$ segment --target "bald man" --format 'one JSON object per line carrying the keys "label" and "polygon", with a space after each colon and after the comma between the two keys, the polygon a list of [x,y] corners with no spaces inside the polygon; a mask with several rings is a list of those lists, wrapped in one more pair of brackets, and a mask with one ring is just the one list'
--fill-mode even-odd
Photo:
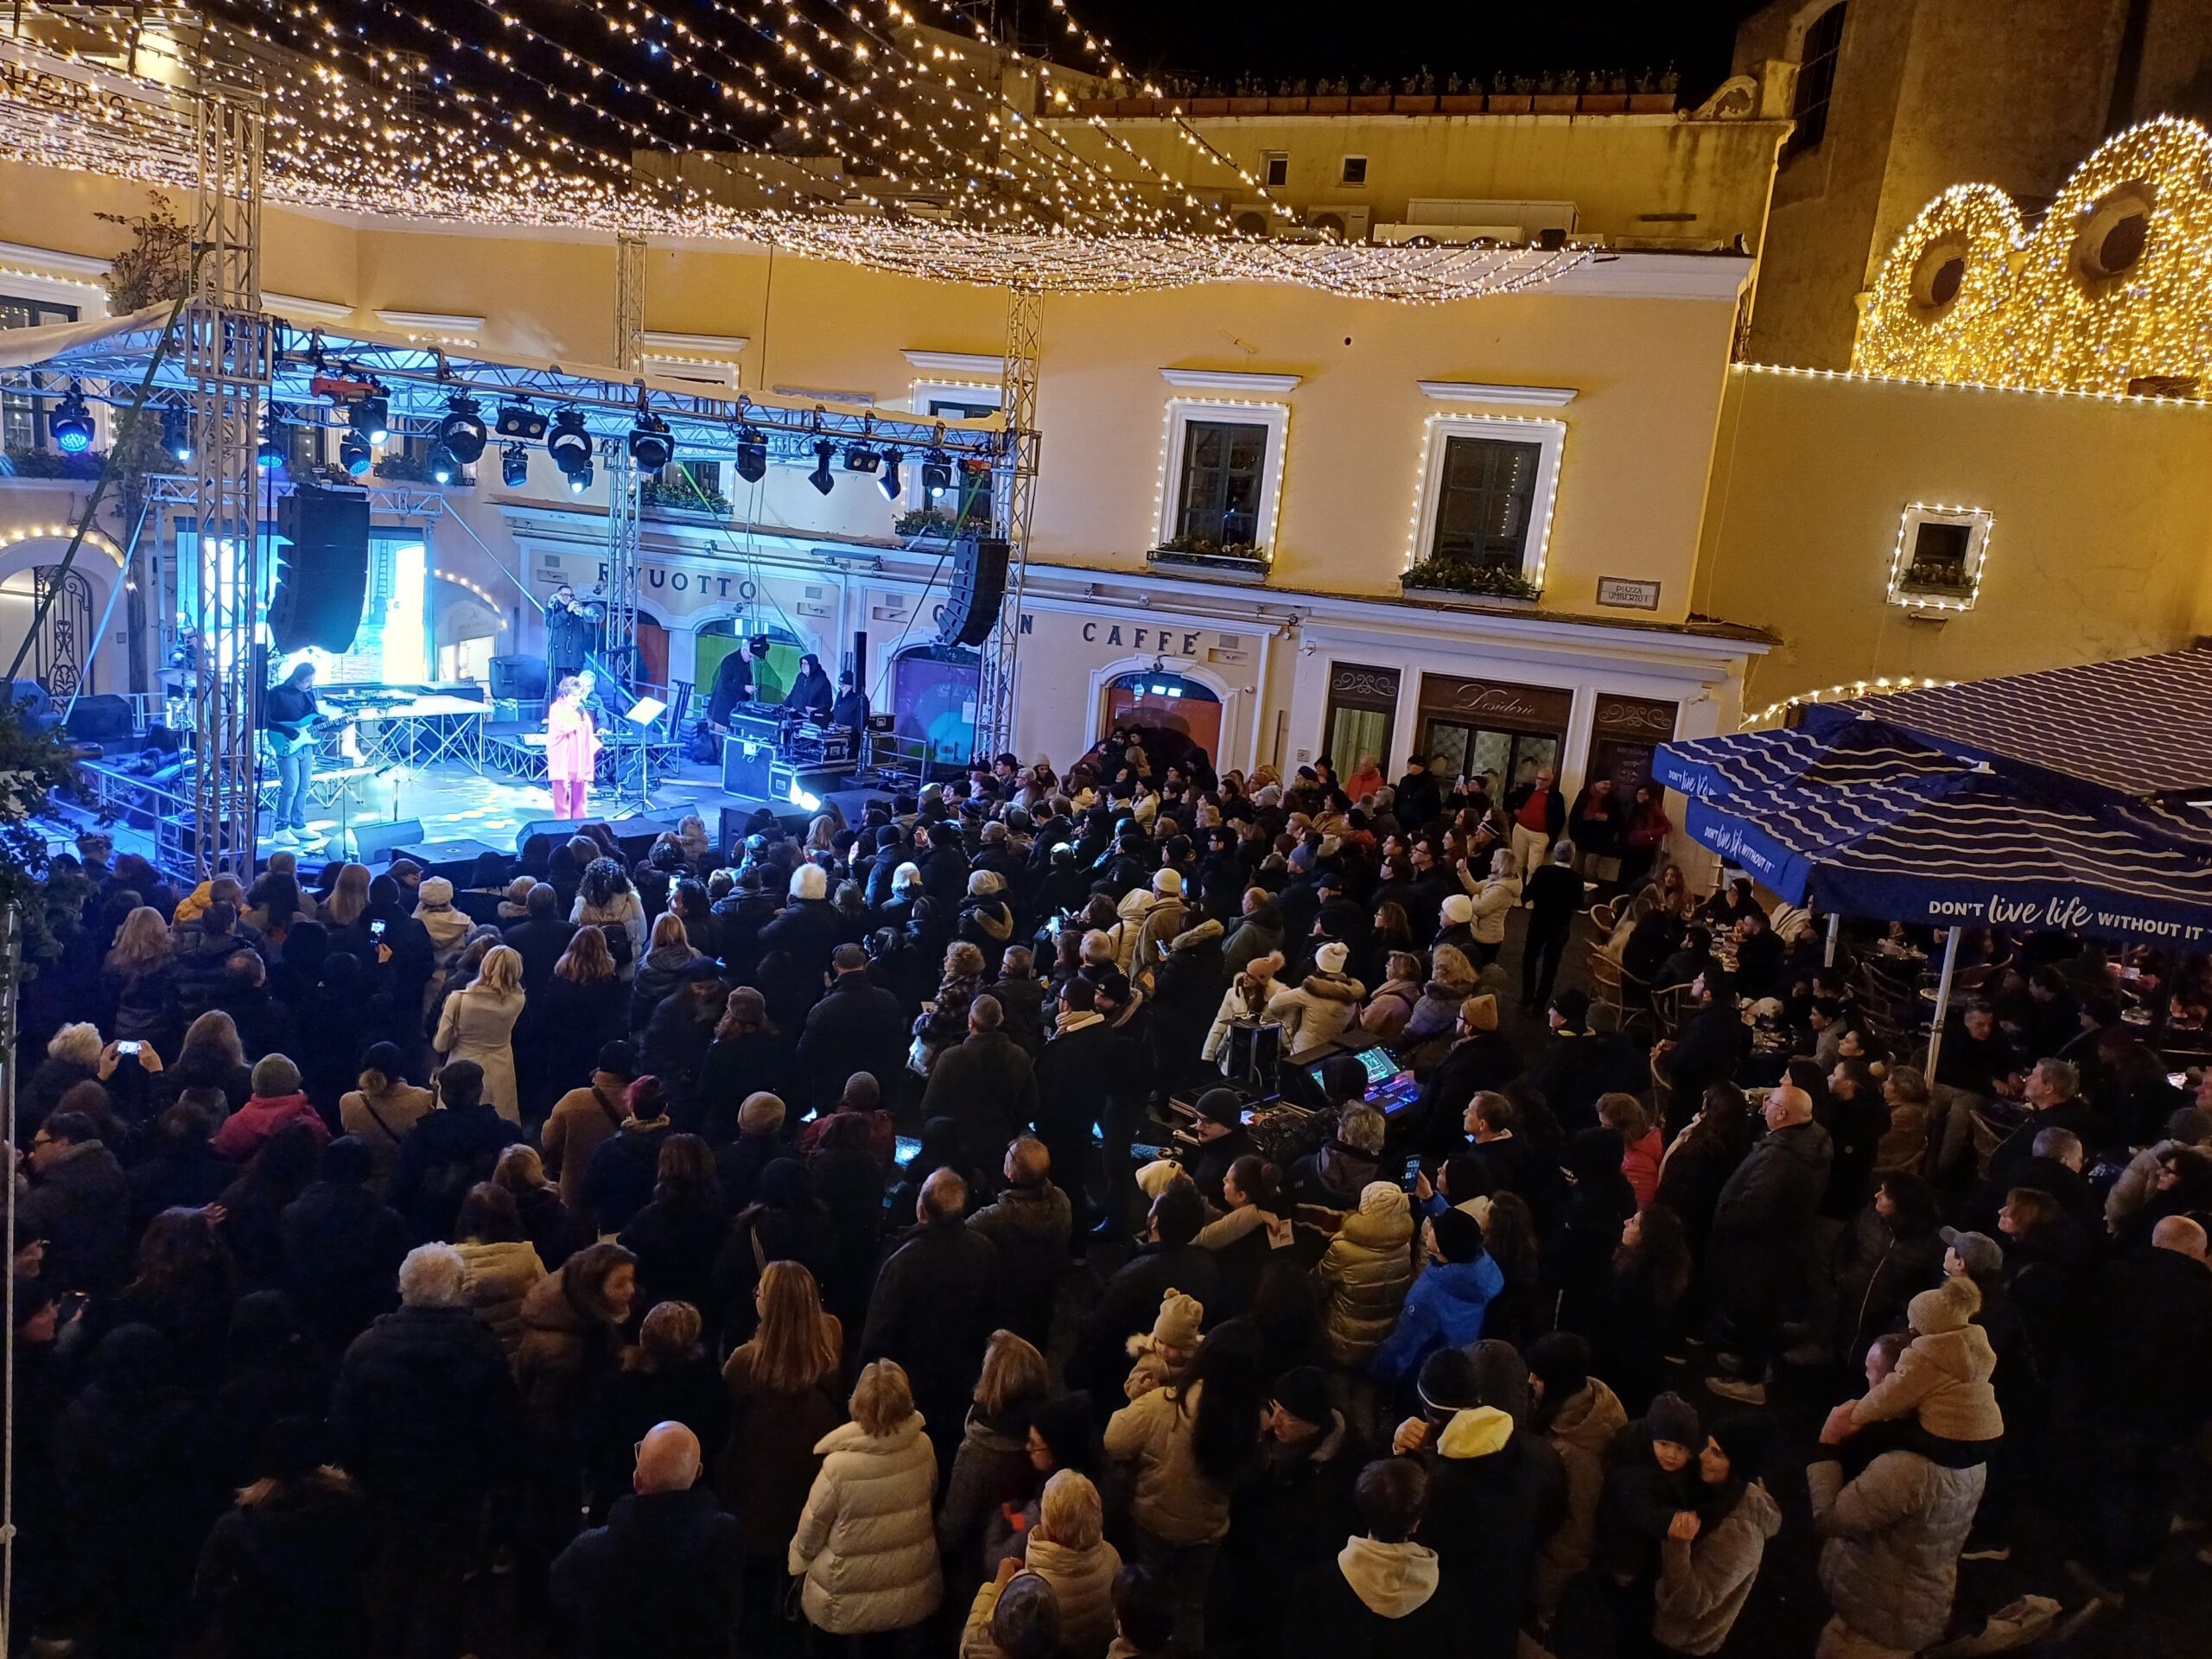
{"label": "bald man", "polygon": [[1731,1176],[1718,1199],[1707,1259],[1714,1282],[1714,1339],[1722,1375],[1707,1379],[1707,1387],[1723,1397],[1752,1406],[1764,1406],[1766,1377],[1784,1319],[1804,1306],[1815,1253],[1815,1225],[1834,1153],[1827,1132],[1813,1120],[1813,1103],[1804,1090],[1786,1084],[1770,1091],[1762,1108],[1767,1131]]}
{"label": "bald man", "polygon": [[732,1649],[742,1545],[738,1522],[722,1510],[713,1490],[697,1485],[702,1453],[695,1433],[681,1422],[662,1422],[649,1431],[639,1446],[633,1477],[634,1494],[613,1503],[606,1525],[582,1533],[554,1560],[548,1577],[550,1599],[569,1623],[571,1644],[577,1659],[623,1659],[645,1652],[662,1659],[725,1659]]}

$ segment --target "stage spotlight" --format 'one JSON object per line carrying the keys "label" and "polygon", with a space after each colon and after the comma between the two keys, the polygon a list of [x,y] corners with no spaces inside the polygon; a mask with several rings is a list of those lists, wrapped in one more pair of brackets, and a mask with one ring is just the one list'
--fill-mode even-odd
{"label": "stage spotlight", "polygon": [[582,467],[567,474],[568,483],[572,493],[581,495],[589,489],[594,480],[594,470],[588,460]]}
{"label": "stage spotlight", "polygon": [[428,465],[434,481],[441,486],[451,484],[461,471],[461,465],[449,445],[442,439],[434,442],[429,449]]}
{"label": "stage spotlight", "polygon": [[887,449],[883,454],[883,473],[878,480],[886,499],[896,502],[902,490],[901,460],[899,453],[894,449]]}
{"label": "stage spotlight", "polygon": [[666,467],[673,459],[674,445],[665,420],[641,410],[628,438],[629,453],[643,471],[656,473]]}
{"label": "stage spotlight", "polygon": [[565,408],[556,412],[547,442],[548,450],[561,472],[573,478],[580,469],[588,475],[591,467],[592,442],[581,412],[573,408]]}
{"label": "stage spotlight", "polygon": [[185,410],[171,407],[160,411],[163,450],[179,463],[189,463],[193,458],[189,413]]}
{"label": "stage spotlight", "polygon": [[340,459],[346,473],[355,478],[364,477],[370,472],[373,459],[369,442],[359,432],[349,430],[342,438],[340,446]]}
{"label": "stage spotlight", "polygon": [[952,463],[950,456],[941,449],[931,449],[925,459],[921,471],[922,486],[925,495],[934,498],[950,488],[952,482]]}
{"label": "stage spotlight", "polygon": [[876,472],[880,463],[880,457],[876,451],[861,444],[854,444],[846,450],[844,462],[847,470],[854,473],[870,474]]}
{"label": "stage spotlight", "polygon": [[480,458],[487,440],[487,429],[480,416],[480,404],[466,395],[456,394],[449,400],[448,411],[440,423],[437,435],[455,461],[467,466]]}
{"label": "stage spotlight", "polygon": [[65,396],[58,403],[49,418],[49,430],[57,447],[67,454],[84,454],[90,448],[95,432],[94,419],[84,398],[79,383],[73,379]]}
{"label": "stage spotlight", "polygon": [[274,410],[265,410],[263,415],[257,452],[257,465],[264,469],[278,466],[284,460],[284,450],[277,437]]}
{"label": "stage spotlight", "polygon": [[836,454],[836,446],[828,439],[817,441],[814,448],[817,459],[817,466],[808,474],[808,481],[821,493],[827,497],[833,492],[835,480],[831,470],[831,463]]}
{"label": "stage spotlight", "polygon": [[351,403],[348,408],[348,420],[352,429],[371,444],[381,444],[389,439],[389,396],[380,388]]}
{"label": "stage spotlight", "polygon": [[521,488],[528,482],[528,451],[523,444],[516,442],[505,445],[502,453],[502,476],[505,486],[510,488]]}
{"label": "stage spotlight", "polygon": [[735,455],[735,468],[740,477],[748,483],[759,483],[765,476],[768,464],[768,451],[765,435],[756,428],[747,426],[741,428],[737,439]]}
{"label": "stage spotlight", "polygon": [[543,439],[547,432],[547,417],[524,400],[504,403],[498,411],[496,430],[499,436],[534,442]]}

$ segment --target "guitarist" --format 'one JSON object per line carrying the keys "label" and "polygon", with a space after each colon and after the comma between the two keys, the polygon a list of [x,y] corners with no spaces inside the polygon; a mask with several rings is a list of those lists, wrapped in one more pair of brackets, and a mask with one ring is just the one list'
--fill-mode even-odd
{"label": "guitarist", "polygon": [[295,667],[287,679],[264,693],[262,722],[276,761],[280,784],[272,840],[295,842],[307,838],[305,814],[313,773],[315,727],[325,718],[312,689],[316,670],[311,662],[302,661]]}

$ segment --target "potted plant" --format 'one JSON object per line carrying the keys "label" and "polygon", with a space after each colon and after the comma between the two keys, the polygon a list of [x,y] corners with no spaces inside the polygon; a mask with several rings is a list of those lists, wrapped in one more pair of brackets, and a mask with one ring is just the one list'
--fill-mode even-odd
{"label": "potted plant", "polygon": [[1405,569],[1401,577],[1402,591],[1408,596],[1433,596],[1452,599],[1475,598],[1532,606],[1541,596],[1541,588],[1522,574],[1520,569],[1464,557],[1433,556]]}
{"label": "potted plant", "polygon": [[639,480],[639,510],[660,514],[683,512],[724,518],[729,516],[729,503],[716,486],[677,480],[665,481],[658,476],[645,476]]}
{"label": "potted plant", "polygon": [[1171,538],[1149,550],[1148,562],[1155,565],[1199,569],[1229,581],[1265,582],[1271,569],[1270,550],[1255,543],[1217,542],[1209,537],[1184,536]]}
{"label": "potted plant", "polygon": [[1486,103],[1490,113],[1524,114],[1531,111],[1535,83],[1526,75],[1512,77],[1510,85],[1502,80],[1488,96]]}

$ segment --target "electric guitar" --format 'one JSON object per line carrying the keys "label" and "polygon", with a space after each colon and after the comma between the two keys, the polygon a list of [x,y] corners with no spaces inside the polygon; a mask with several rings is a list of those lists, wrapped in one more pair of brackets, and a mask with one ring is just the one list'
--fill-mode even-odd
{"label": "electric guitar", "polygon": [[264,722],[265,734],[273,753],[279,757],[286,757],[314,746],[321,727],[344,723],[332,716],[318,713],[296,721],[270,720]]}

